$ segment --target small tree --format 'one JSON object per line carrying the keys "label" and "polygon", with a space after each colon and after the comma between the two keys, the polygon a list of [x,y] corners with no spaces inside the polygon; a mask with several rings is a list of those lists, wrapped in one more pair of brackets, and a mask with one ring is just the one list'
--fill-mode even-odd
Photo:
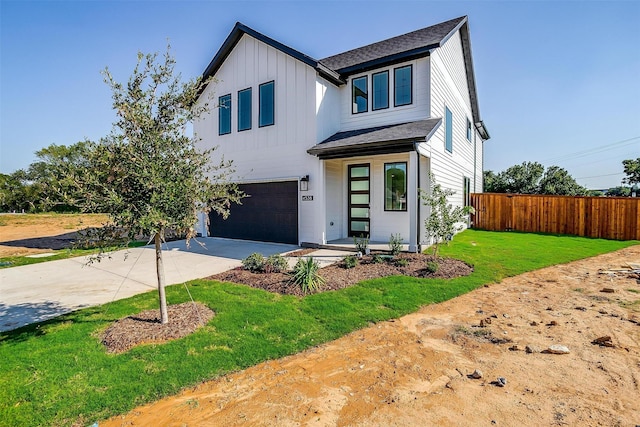
{"label": "small tree", "polygon": [[138,62],[128,82],[124,84],[116,82],[107,68],[103,73],[105,81],[112,90],[113,106],[117,116],[112,133],[89,149],[88,160],[92,173],[74,177],[83,190],[83,208],[108,213],[112,222],[106,229],[115,232],[110,237],[115,238],[124,235],[127,241],[138,235],[150,236],[155,243],[157,280],[162,324],[168,322],[164,272],[161,245],[169,231],[189,239],[194,237],[198,212],[214,210],[226,218],[231,203],[238,203],[243,195],[236,185],[229,182],[234,170],[230,161],[213,163],[211,157],[213,150],[201,151],[196,148],[196,139],[186,135],[186,125],[208,110],[208,105],[196,103],[206,82],[199,79],[182,83],[179,74],[174,75],[175,61],[168,46],[163,60],[158,60],[158,54],[138,54]]}
{"label": "small tree", "polygon": [[631,185],[636,184],[640,184],[640,158],[639,156],[636,160],[631,159],[623,160],[622,163],[624,168],[624,172],[626,175],[622,182]]}
{"label": "small tree", "polygon": [[453,207],[448,201],[448,197],[454,195],[455,191],[448,189],[444,189],[440,184],[436,183],[434,175],[430,173],[430,192],[422,191],[420,195],[424,204],[430,207],[430,212],[429,216],[425,221],[425,225],[427,238],[433,239],[434,256],[438,256],[439,245],[444,242],[448,244],[448,241],[452,239],[455,233],[463,229],[462,224],[470,213],[474,213],[473,207],[469,206],[459,206]]}

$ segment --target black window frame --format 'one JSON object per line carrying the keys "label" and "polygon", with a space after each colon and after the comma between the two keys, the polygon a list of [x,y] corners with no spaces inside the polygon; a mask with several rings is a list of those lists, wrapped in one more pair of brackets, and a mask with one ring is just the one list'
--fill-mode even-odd
{"label": "black window frame", "polygon": [[[351,84],[352,82],[352,114],[360,114],[365,113],[369,111],[369,101],[368,103],[369,98],[368,75],[352,78]],[[365,81],[366,94],[366,103],[364,111],[354,111],[354,109],[357,104],[355,101],[355,82],[362,79],[366,80]]]}
{"label": "black window frame", "polygon": [[[218,104],[218,112],[219,136],[231,134],[232,132],[232,111],[231,113],[232,104],[231,93],[224,95],[219,97]],[[222,132],[222,120],[225,109],[228,114],[228,119],[224,120],[228,122],[228,132]],[[228,98],[228,105],[226,101],[223,101],[223,98]]]}
{"label": "black window frame", "polygon": [[[405,161],[398,161],[394,162],[385,162],[383,167],[384,179],[384,186],[383,188],[385,193],[383,197],[384,212],[407,212],[407,208],[408,202],[407,198],[408,194],[408,176],[407,178],[408,170],[408,163]],[[404,182],[405,196],[404,209],[393,209],[393,203],[391,208],[387,208],[387,199],[386,195],[387,187],[387,165],[398,165],[403,163],[404,167]]]}
{"label": "black window frame", "polygon": [[[271,126],[275,125],[275,81],[271,79],[271,81],[263,83],[259,85],[259,106],[258,104],[259,109],[258,120],[259,128]],[[263,95],[262,92],[262,88],[267,86],[271,84],[271,89],[272,91],[271,96],[272,100],[271,111],[271,122],[269,123],[263,124],[263,108],[262,99]]]}
{"label": "black window frame", "polygon": [[467,140],[470,142],[472,142],[472,129],[471,122],[467,116],[466,122],[467,120]]}
{"label": "black window frame", "polygon": [[[409,64],[403,66],[394,68],[394,107],[399,107],[413,104],[413,64]],[[409,102],[405,103],[400,103],[402,104],[397,103],[397,80],[396,75],[397,71],[407,68],[411,69],[410,70],[410,85],[409,92],[410,98]]]}
{"label": "black window frame", "polygon": [[452,154],[453,152],[453,114],[451,110],[446,105],[445,108],[445,150]]}
{"label": "black window frame", "polygon": [[[372,74],[372,92],[371,96],[372,100],[372,111],[377,111],[381,110],[388,109],[390,105],[389,98],[390,91],[389,86],[389,70],[386,70],[378,72]],[[386,106],[382,107],[376,108],[376,93],[375,76],[380,75],[385,73],[387,77],[386,86]]]}
{"label": "black window frame", "polygon": [[[252,126],[252,89],[250,86],[249,88],[243,89],[238,91],[238,101],[237,99],[238,107],[238,119],[237,128],[238,132],[244,131],[251,130]],[[241,94],[249,91],[248,117],[248,127],[241,127],[241,120],[244,116],[241,111],[242,107],[241,98]]]}

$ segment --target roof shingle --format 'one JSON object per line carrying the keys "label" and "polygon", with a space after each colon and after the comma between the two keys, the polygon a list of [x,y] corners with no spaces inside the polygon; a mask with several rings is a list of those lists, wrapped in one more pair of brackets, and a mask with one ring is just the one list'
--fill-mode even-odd
{"label": "roof shingle", "polygon": [[442,44],[468,17],[464,16],[405,34],[358,48],[323,59],[318,61],[330,69],[343,73],[356,66],[363,68],[370,63],[379,61],[385,58],[392,57],[403,54],[417,53],[441,46]]}

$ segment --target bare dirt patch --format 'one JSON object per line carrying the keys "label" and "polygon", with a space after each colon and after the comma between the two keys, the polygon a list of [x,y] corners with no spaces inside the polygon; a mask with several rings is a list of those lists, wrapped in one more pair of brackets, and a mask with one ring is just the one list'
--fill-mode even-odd
{"label": "bare dirt patch", "polygon": [[[261,426],[316,425],[402,426],[413,425],[528,425],[637,425],[640,420],[640,325],[640,284],[631,275],[599,274],[599,269],[615,269],[626,263],[640,261],[640,245],[612,253],[535,271],[488,286],[443,303],[429,306],[396,321],[382,322],[296,355],[262,363],[246,370],[228,375],[103,422],[101,426],[162,425],[254,425]],[[553,344],[567,346],[569,354],[540,353]],[[596,338],[609,336],[612,347],[593,344]],[[476,369],[482,372],[482,379],[468,377]],[[506,384],[500,388],[498,377],[505,378]],[[612,293],[600,292],[604,288],[614,289]],[[502,339],[493,343],[491,337]]]}
{"label": "bare dirt patch", "polygon": [[[358,265],[352,268],[345,268],[344,263],[337,263],[320,269],[320,275],[325,279],[325,283],[318,288],[317,292],[343,289],[364,280],[396,275],[400,275],[427,278],[452,278],[471,274],[473,267],[459,260],[439,257],[437,258],[430,255],[403,253],[394,258],[375,262],[373,256],[365,256],[358,260]],[[276,293],[303,296],[303,293],[299,287],[291,282],[291,277],[284,273],[255,273],[239,268],[208,277],[212,279],[246,285]],[[437,263],[437,271],[433,272],[426,270],[429,262]]]}
{"label": "bare dirt patch", "polygon": [[190,334],[200,327],[205,325],[215,315],[213,311],[203,304],[190,302],[172,305],[167,308],[169,319],[167,324],[160,324],[160,309],[149,310],[116,321],[103,333],[102,342],[110,353],[122,353],[140,344],[159,343],[181,338]]}
{"label": "bare dirt patch", "polygon": [[76,232],[84,229],[103,225],[108,219],[106,215],[98,214],[0,214],[0,257],[21,256],[46,252],[53,250],[70,248],[78,236]]}

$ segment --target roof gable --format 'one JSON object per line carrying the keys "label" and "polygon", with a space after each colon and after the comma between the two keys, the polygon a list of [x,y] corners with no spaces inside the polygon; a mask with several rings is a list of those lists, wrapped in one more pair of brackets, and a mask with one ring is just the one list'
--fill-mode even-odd
{"label": "roof gable", "polygon": [[323,77],[335,84],[339,85],[344,83],[336,72],[327,68],[311,57],[300,52],[281,43],[262,34],[237,21],[233,29],[203,73],[203,79],[206,79],[216,74],[219,69],[245,33],[246,34],[316,69]]}
{"label": "roof gable", "polygon": [[381,66],[387,63],[398,62],[410,57],[425,56],[433,49],[439,47],[467,21],[468,17],[464,16],[408,33],[345,52],[320,60],[321,63],[343,75],[361,71]]}

